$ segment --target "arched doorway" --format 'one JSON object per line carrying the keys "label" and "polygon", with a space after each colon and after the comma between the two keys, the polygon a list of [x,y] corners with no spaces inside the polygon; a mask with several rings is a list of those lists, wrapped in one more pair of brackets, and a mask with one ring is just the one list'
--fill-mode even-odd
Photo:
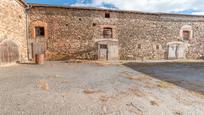
{"label": "arched doorway", "polygon": [[19,49],[17,44],[11,41],[6,41],[1,43],[0,44],[0,64],[5,64],[14,63],[19,60]]}

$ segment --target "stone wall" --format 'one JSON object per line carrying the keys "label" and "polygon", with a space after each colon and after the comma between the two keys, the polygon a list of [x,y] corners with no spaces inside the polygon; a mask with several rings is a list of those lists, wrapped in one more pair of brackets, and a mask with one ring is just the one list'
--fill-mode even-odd
{"label": "stone wall", "polygon": [[[119,36],[121,48],[120,52],[123,59],[136,59],[140,58],[147,59],[167,59],[167,54],[168,48],[167,44],[170,42],[181,41],[183,41],[181,36],[180,35],[180,29],[185,25],[189,25],[192,27],[193,31],[192,41],[188,43],[187,58],[188,59],[196,59],[201,58],[204,52],[203,46],[204,34],[204,22],[204,18],[189,16],[178,16],[170,15],[172,16],[160,15],[151,16],[147,15],[141,15],[143,16],[134,17],[137,19],[129,19],[131,20],[124,22],[123,20],[119,23],[122,23],[121,27],[119,27]],[[138,44],[141,44],[142,49],[138,49]],[[157,45],[159,46],[159,49],[156,49]],[[129,26],[124,26],[126,25],[131,25]]]}
{"label": "stone wall", "polygon": [[8,40],[9,41],[11,41],[17,44],[19,48],[20,56],[19,62],[20,61],[27,61],[27,48],[26,31],[26,22],[25,5],[22,1],[18,0],[1,0],[0,7],[0,43],[1,43]]}
{"label": "stone wall", "polygon": [[[58,7],[52,6],[47,6],[33,5],[29,12],[30,22],[30,41],[43,41],[46,45],[46,49],[47,59],[52,60],[68,59],[72,58],[87,59],[97,59],[98,55],[97,50],[97,42],[105,40],[118,42],[119,46],[119,58],[123,60],[127,60],[144,59],[152,60],[161,59],[167,59],[168,43],[178,41],[185,42],[181,36],[180,33],[183,26],[187,25],[192,27],[192,36],[191,40],[187,42],[188,47],[186,50],[186,59],[198,59],[203,58],[204,52],[204,17],[200,16],[194,16],[171,14],[157,14],[147,13],[119,11],[103,10],[99,9],[73,8]],[[33,29],[37,21],[43,24],[42,25],[46,25],[47,36],[43,38],[33,38]],[[103,39],[102,33],[103,31],[103,27],[109,27],[113,28],[113,39]],[[105,18],[105,13],[110,13],[110,18]]]}

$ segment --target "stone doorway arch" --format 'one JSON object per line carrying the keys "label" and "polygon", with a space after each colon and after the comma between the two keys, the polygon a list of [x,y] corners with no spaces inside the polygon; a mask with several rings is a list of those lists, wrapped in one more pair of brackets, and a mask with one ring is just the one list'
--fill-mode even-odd
{"label": "stone doorway arch", "polygon": [[4,42],[0,43],[0,65],[6,64],[15,63],[18,61],[19,61],[19,56],[20,56],[19,52],[19,48],[17,44],[14,42],[10,40],[6,41],[2,41]]}

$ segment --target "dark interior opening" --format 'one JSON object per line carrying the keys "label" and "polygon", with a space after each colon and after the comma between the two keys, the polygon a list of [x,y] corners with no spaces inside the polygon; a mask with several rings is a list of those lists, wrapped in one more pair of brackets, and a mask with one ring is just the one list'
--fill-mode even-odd
{"label": "dark interior opening", "polygon": [[189,40],[190,38],[190,31],[183,31],[183,39],[185,40]]}
{"label": "dark interior opening", "polygon": [[106,38],[112,38],[113,37],[112,32],[112,28],[106,27],[108,28],[104,28],[103,31],[103,37]]}
{"label": "dark interior opening", "polygon": [[105,18],[110,18],[110,13],[105,13]]}
{"label": "dark interior opening", "polygon": [[45,36],[45,32],[44,27],[35,27],[36,38],[37,37],[44,37]]}

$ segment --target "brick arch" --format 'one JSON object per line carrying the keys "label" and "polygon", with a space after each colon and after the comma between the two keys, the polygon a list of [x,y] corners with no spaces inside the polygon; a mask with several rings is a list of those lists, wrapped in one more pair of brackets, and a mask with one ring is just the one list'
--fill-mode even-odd
{"label": "brick arch", "polygon": [[31,22],[30,26],[30,30],[31,32],[32,38],[36,38],[35,27],[44,27],[45,33],[45,38],[48,38],[48,32],[47,23],[46,23],[42,21],[39,20]]}

